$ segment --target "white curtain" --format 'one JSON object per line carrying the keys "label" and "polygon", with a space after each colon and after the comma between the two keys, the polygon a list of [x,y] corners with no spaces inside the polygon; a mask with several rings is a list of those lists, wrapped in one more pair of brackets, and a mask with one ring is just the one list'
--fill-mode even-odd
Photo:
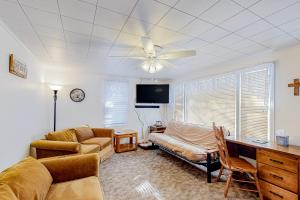
{"label": "white curtain", "polygon": [[129,85],[128,81],[105,80],[104,93],[104,97],[105,103],[104,101],[105,106],[104,111],[104,125],[107,126],[122,126],[127,124],[128,120],[129,95]]}

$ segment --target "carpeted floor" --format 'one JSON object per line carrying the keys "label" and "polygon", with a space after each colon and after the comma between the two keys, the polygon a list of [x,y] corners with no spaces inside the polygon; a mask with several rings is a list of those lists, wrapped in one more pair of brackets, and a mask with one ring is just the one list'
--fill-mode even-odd
{"label": "carpeted floor", "polygon": [[[127,153],[115,154],[109,159],[101,163],[101,180],[106,199],[107,200],[203,200],[215,200],[224,199],[223,193],[224,189],[224,182],[215,183],[214,182],[210,184],[206,183],[206,173],[174,157],[159,150],[143,150],[139,149],[138,151],[128,152]],[[257,199],[255,194],[251,193],[247,193],[231,187],[228,195],[228,199]]]}

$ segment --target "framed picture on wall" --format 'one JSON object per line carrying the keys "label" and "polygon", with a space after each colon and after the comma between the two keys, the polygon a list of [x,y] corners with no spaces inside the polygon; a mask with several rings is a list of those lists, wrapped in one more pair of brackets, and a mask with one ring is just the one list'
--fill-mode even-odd
{"label": "framed picture on wall", "polygon": [[25,63],[19,59],[17,58],[12,54],[10,54],[9,59],[9,72],[15,75],[25,79],[27,78],[27,67]]}

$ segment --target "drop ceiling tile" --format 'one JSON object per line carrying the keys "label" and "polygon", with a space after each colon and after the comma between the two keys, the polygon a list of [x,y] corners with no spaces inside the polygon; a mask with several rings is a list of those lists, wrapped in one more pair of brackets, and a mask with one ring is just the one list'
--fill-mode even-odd
{"label": "drop ceiling tile", "polygon": [[77,20],[75,20],[71,18],[66,17],[62,17],[63,24],[63,28],[68,31],[69,31],[82,34],[90,35],[92,31],[92,24]]}
{"label": "drop ceiling tile", "polygon": [[133,47],[131,48],[138,47],[142,47],[141,38],[138,36],[126,33],[122,32],[124,33],[121,33],[115,43],[115,46],[120,47]]}
{"label": "drop ceiling tile", "polygon": [[113,46],[110,52],[109,51],[109,56],[127,56],[133,48],[131,47],[125,47]]}
{"label": "drop ceiling tile", "polygon": [[290,34],[300,41],[300,29],[298,29],[292,32],[290,32]]}
{"label": "drop ceiling tile", "polygon": [[11,19],[22,19],[26,17],[23,12],[21,8],[18,4],[17,2],[10,1],[0,0],[0,17],[4,19],[10,18]]}
{"label": "drop ceiling tile", "polygon": [[170,7],[153,0],[140,0],[134,10],[132,14],[132,17],[155,24],[158,23],[161,18],[167,13],[170,8]]}
{"label": "drop ceiling tile", "polygon": [[19,0],[22,5],[30,6],[30,7],[46,11],[52,12],[59,13],[58,4],[57,6],[57,1],[53,0]]}
{"label": "drop ceiling tile", "polygon": [[196,50],[208,45],[209,45],[209,43],[200,39],[196,38],[193,39],[185,44],[184,47],[187,49],[196,49]]}
{"label": "drop ceiling tile", "polygon": [[237,51],[243,52],[242,53],[250,55],[253,54],[267,50],[267,48],[261,45],[255,43],[253,44],[243,48],[241,48]]}
{"label": "drop ceiling tile", "polygon": [[263,41],[262,44],[264,44],[264,45],[269,47],[273,49],[281,48],[281,47],[290,45],[298,43],[300,41],[298,41],[294,38],[286,34],[282,34],[277,37],[275,37],[269,40]]}
{"label": "drop ceiling tile", "polygon": [[179,32],[183,33],[188,35],[195,36],[195,37],[213,28],[215,26],[204,21],[202,20],[197,19],[195,20],[183,28],[184,29],[179,30]]}
{"label": "drop ceiling tile", "polygon": [[227,36],[217,41],[216,40],[216,44],[217,44],[224,47],[229,47],[233,44],[237,43],[243,40],[243,38],[235,34],[231,34]]}
{"label": "drop ceiling tile", "polygon": [[106,51],[107,53],[106,55],[108,55],[108,53],[109,50],[112,45],[112,43],[106,40],[101,39],[97,38],[92,38],[90,46],[90,51],[95,51],[104,53],[102,52]]}
{"label": "drop ceiling tile", "polygon": [[263,20],[261,20],[256,22],[255,22],[244,28],[236,32],[236,34],[240,35],[244,37],[250,37],[264,31],[268,30],[268,29],[272,28],[272,25],[268,23]]}
{"label": "drop ceiling tile", "polygon": [[214,42],[230,34],[230,32],[224,30],[218,27],[214,27],[214,28],[208,31],[203,33],[198,36],[199,38],[209,42]]}
{"label": "drop ceiling tile", "polygon": [[153,28],[149,34],[149,35],[152,40],[156,45],[160,45],[162,46],[167,45],[178,42],[179,41],[184,37],[184,35],[174,31],[157,26],[154,28]]}
{"label": "drop ceiling tile", "polygon": [[276,13],[267,17],[266,16],[266,20],[277,26],[285,23],[296,18],[299,18],[300,16],[300,11],[299,13],[300,7],[300,3],[296,3],[298,4],[291,5],[291,6]]}
{"label": "drop ceiling tile", "polygon": [[228,48],[238,51],[245,49],[250,46],[252,46],[258,44],[254,42],[247,39],[244,39],[239,42],[233,44],[229,46],[228,47]]}
{"label": "drop ceiling tile", "polygon": [[90,36],[88,35],[76,33],[68,31],[65,31],[65,33],[66,39],[68,43],[81,44],[88,44],[90,40]]}
{"label": "drop ceiling tile", "polygon": [[129,15],[131,12],[133,8],[137,1],[137,0],[104,0],[100,0],[102,1],[98,1],[98,5],[100,5],[100,6],[111,10],[117,12],[127,15]]}
{"label": "drop ceiling tile", "polygon": [[9,27],[12,32],[17,31],[27,33],[34,33],[34,31],[31,25],[28,20],[24,17],[25,18],[18,18],[20,19],[12,18],[2,18],[1,20]]}
{"label": "drop ceiling tile", "polygon": [[168,12],[166,16],[159,22],[159,25],[166,28],[177,31],[178,30],[186,25],[194,19],[196,18],[194,17],[193,17],[180,11],[173,9],[172,10]]}
{"label": "drop ceiling tile", "polygon": [[139,36],[143,36],[147,35],[148,32],[152,29],[154,25],[146,22],[144,21],[138,20],[134,18],[129,18],[126,23],[123,29],[123,32],[134,34]]}
{"label": "drop ceiling tile", "polygon": [[127,16],[102,8],[98,8],[97,11],[95,19],[95,24],[103,26],[110,28],[116,29],[120,30],[123,26],[127,18]]}
{"label": "drop ceiling tile", "polygon": [[292,4],[298,2],[298,0],[263,0],[250,7],[249,9],[257,14],[262,17],[265,17],[270,15],[282,9],[287,7]]}
{"label": "drop ceiling tile", "polygon": [[168,5],[173,7],[176,3],[177,2],[180,0],[157,0],[160,2]]}
{"label": "drop ceiling tile", "polygon": [[235,2],[246,8],[247,8],[251,6],[260,1],[262,0],[232,0]]}
{"label": "drop ceiling tile", "polygon": [[255,41],[259,43],[262,43],[264,41],[269,40],[273,38],[277,37],[285,33],[281,31],[277,28],[272,28],[267,30],[250,37],[250,39]]}
{"label": "drop ceiling tile", "polygon": [[72,43],[67,43],[67,46],[68,54],[74,55],[78,56],[82,58],[86,58],[87,56],[89,45],[90,44],[86,44]]}
{"label": "drop ceiling tile", "polygon": [[59,15],[60,14],[48,12],[47,11],[43,11],[33,8],[25,6],[23,6],[24,11],[25,9],[26,14],[29,18],[31,22],[35,25],[42,25],[54,28],[62,28],[62,27]]}
{"label": "drop ceiling tile", "polygon": [[93,21],[96,9],[96,6],[91,4],[82,2],[77,0],[59,0],[59,5],[61,14],[64,16],[70,17],[92,23]]}
{"label": "drop ceiling tile", "polygon": [[280,29],[290,33],[295,31],[299,29],[300,29],[300,18],[299,18],[292,20],[286,23],[279,26]]}
{"label": "drop ceiling tile", "polygon": [[120,32],[116,30],[103,27],[102,26],[94,25],[93,31],[92,35],[95,37],[113,42],[116,38],[119,33]]}
{"label": "drop ceiling tile", "polygon": [[220,0],[213,0],[209,1],[205,0],[181,0],[176,4],[175,8],[177,9],[185,12],[195,16],[198,16],[211,7]]}
{"label": "drop ceiling tile", "polygon": [[39,35],[41,35],[55,38],[56,39],[64,40],[64,34],[62,28],[52,28],[45,26],[39,25],[35,25],[34,28]]}
{"label": "drop ceiling tile", "polygon": [[205,46],[204,46],[200,48],[200,51],[211,54],[211,55],[220,56],[228,54],[233,50],[230,50],[227,48],[222,47],[215,44],[210,44]]}
{"label": "drop ceiling tile", "polygon": [[228,0],[221,0],[217,3],[211,8],[199,16],[200,18],[205,20],[214,24],[218,24],[232,17],[238,13],[243,10],[243,8],[237,4],[232,1]]}
{"label": "drop ceiling tile", "polygon": [[245,10],[240,13],[229,19],[219,25],[227,30],[231,30],[230,31],[234,32],[254,22],[259,20],[260,18],[255,15],[252,13],[246,10]]}
{"label": "drop ceiling tile", "polygon": [[40,36],[41,41],[42,41],[45,46],[52,46],[60,48],[65,48],[66,46],[66,44],[64,40],[61,40],[50,37],[44,36]]}

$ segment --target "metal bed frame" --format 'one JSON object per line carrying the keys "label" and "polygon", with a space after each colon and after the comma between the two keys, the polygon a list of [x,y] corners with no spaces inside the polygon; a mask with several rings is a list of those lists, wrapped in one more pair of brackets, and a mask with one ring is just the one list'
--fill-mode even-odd
{"label": "metal bed frame", "polygon": [[169,149],[151,141],[152,143],[153,148],[155,148],[155,146],[161,150],[170,154],[186,162],[199,169],[203,169],[199,167],[202,166],[203,166],[207,168],[206,172],[207,176],[207,183],[211,183],[211,179],[212,177],[211,172],[213,172],[220,169],[221,165],[219,158],[212,160],[211,153],[207,153],[207,157],[206,162],[197,162],[189,160],[184,157],[177,154]]}

